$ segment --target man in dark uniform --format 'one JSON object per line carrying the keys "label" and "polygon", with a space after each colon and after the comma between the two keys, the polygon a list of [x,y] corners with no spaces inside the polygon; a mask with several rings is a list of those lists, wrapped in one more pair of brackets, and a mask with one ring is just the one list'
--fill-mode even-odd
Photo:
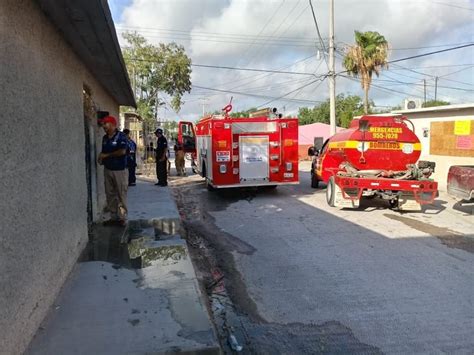
{"label": "man in dark uniform", "polygon": [[167,186],[167,158],[168,144],[166,139],[163,135],[163,130],[159,128],[154,132],[157,138],[156,159],[156,172],[158,181],[155,185],[163,186]]}
{"label": "man in dark uniform", "polygon": [[104,165],[104,181],[107,205],[107,209],[110,213],[111,219],[103,223],[105,224],[116,224],[125,225],[127,216],[127,203],[128,173],[126,168],[127,160],[126,156],[127,144],[127,138],[123,133],[117,130],[117,120],[112,116],[108,116],[98,121],[100,122],[106,134],[103,136],[102,145],[102,151],[99,155],[98,160],[99,164]]}
{"label": "man in dark uniform", "polygon": [[135,142],[131,139],[130,134],[130,130],[128,129],[124,129],[123,132],[126,136],[128,145],[127,150],[127,165],[129,174],[128,185],[129,186],[135,186],[136,184],[136,169],[137,165],[136,160],[136,150],[137,146]]}

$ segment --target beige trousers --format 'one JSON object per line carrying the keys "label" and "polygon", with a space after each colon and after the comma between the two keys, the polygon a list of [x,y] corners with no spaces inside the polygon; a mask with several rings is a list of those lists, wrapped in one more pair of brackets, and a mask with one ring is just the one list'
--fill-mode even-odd
{"label": "beige trousers", "polygon": [[104,167],[104,177],[106,198],[107,204],[107,208],[111,215],[111,219],[127,220],[127,201],[128,179],[128,169],[115,171],[106,169]]}
{"label": "beige trousers", "polygon": [[185,155],[183,151],[182,150],[178,150],[176,153],[175,158],[175,163],[177,174],[178,176],[185,175]]}

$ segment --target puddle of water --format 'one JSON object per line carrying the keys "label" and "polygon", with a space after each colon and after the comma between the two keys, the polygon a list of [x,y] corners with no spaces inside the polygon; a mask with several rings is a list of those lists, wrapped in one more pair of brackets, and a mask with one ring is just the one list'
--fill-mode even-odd
{"label": "puddle of water", "polygon": [[105,226],[98,224],[92,226],[89,236],[89,241],[78,260],[79,262],[98,261],[113,263],[116,268],[124,267],[127,268],[132,268],[129,257],[127,248],[125,244],[122,244],[122,239],[125,231],[125,227],[113,226]]}
{"label": "puddle of water", "polygon": [[91,230],[88,244],[78,260],[79,262],[98,261],[102,261],[112,263],[114,268],[140,269],[146,267],[151,266],[154,261],[164,261],[175,262],[186,257],[186,249],[181,245],[175,245],[171,242],[167,245],[167,240],[179,237],[172,235],[165,235],[161,234],[161,229],[155,227],[147,223],[140,223],[131,223],[126,229],[122,227],[112,226],[94,225]]}
{"label": "puddle of water", "polygon": [[132,240],[128,245],[128,250],[131,260],[133,261],[136,268],[143,268],[151,266],[156,261],[174,263],[178,262],[182,259],[186,258],[187,256],[186,250],[184,245],[164,245],[161,243],[156,241],[151,237],[143,237]]}

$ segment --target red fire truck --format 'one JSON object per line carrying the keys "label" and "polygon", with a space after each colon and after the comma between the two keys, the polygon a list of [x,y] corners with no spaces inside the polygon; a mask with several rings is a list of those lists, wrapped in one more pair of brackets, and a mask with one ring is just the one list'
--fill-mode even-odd
{"label": "red fire truck", "polygon": [[388,201],[392,207],[396,207],[401,210],[421,210],[421,205],[432,203],[437,194],[438,183],[428,178],[434,171],[435,163],[426,161],[418,161],[421,153],[421,144],[415,133],[412,123],[403,116],[363,116],[359,119],[353,120],[349,128],[339,132],[324,142],[321,138],[315,138],[315,146],[308,149],[308,154],[314,157],[311,172],[311,187],[317,187],[319,182],[323,180],[327,185],[326,195],[328,204],[333,207],[344,207],[353,208],[358,207],[361,197],[380,197]]}
{"label": "red fire truck", "polygon": [[253,186],[264,186],[273,187],[284,184],[298,184],[298,120],[294,118],[284,118],[275,110],[265,109],[253,113],[247,118],[233,118],[228,115],[233,107],[229,104],[223,110],[223,115],[210,115],[202,118],[195,125],[190,122],[179,122],[178,143],[182,144],[186,153],[191,153],[193,168],[198,173],[205,178],[208,189]]}

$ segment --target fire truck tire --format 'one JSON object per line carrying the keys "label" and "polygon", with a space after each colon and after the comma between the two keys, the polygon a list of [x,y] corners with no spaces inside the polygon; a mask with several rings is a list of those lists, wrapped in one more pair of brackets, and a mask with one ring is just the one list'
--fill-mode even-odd
{"label": "fire truck tire", "polygon": [[263,187],[265,188],[263,189],[270,190],[275,190],[277,187],[277,185],[268,185]]}
{"label": "fire truck tire", "polygon": [[326,190],[326,196],[327,202],[330,207],[335,207],[335,181],[333,176],[332,175],[329,179]]}
{"label": "fire truck tire", "polygon": [[314,188],[318,188],[319,186],[319,181],[316,175],[312,170],[311,172],[311,187]]}
{"label": "fire truck tire", "polygon": [[392,199],[394,200],[389,200],[389,204],[391,209],[395,209],[398,208],[398,199]]}
{"label": "fire truck tire", "polygon": [[215,189],[210,182],[209,179],[206,178],[206,187],[208,191],[215,191]]}

